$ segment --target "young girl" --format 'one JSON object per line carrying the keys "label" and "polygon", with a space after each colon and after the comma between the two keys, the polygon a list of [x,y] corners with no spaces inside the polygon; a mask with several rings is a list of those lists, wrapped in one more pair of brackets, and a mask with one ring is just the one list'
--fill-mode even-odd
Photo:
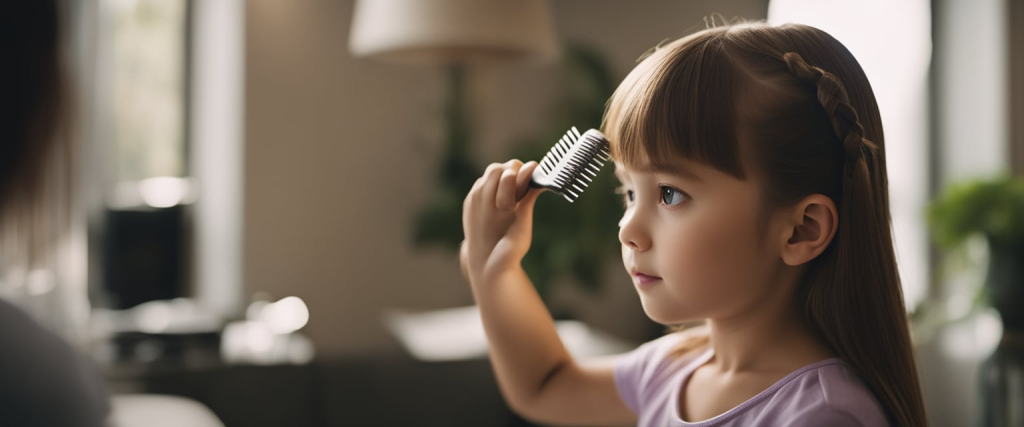
{"label": "young girl", "polygon": [[625,206],[619,232],[624,266],[631,276],[646,314],[656,322],[672,326],[703,319],[704,326],[671,333],[625,354],[599,360],[573,360],[560,342],[551,318],[520,265],[531,243],[532,210],[540,189],[523,195],[536,162],[491,164],[464,200],[462,266],[482,313],[498,383],[508,404],[526,418],[546,423],[581,425],[636,424],[647,426],[874,426],[883,425],[922,426],[926,424],[891,237],[883,136],[878,108],[867,78],[850,52],[829,34],[808,26],[745,23],[707,29],[654,49],[622,82],[609,101],[602,128],[611,143],[616,176],[621,180]]}

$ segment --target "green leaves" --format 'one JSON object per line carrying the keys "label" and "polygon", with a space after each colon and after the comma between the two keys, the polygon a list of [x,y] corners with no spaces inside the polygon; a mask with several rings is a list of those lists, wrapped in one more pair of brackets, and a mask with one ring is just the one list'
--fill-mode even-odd
{"label": "green leaves", "polygon": [[930,204],[927,211],[928,221],[936,242],[947,249],[956,247],[974,233],[983,233],[993,244],[1010,244],[1024,241],[1024,179],[1010,177],[1005,174],[993,179],[983,180],[975,180],[951,186],[937,199]]}
{"label": "green leaves", "polygon": [[[622,213],[621,196],[614,193],[615,179],[607,163],[597,177],[573,204],[552,193],[542,194],[535,207],[532,245],[522,264],[543,299],[549,294],[554,282],[566,276],[571,277],[586,290],[593,293],[599,292],[602,284],[601,274],[609,261],[618,262],[619,249],[617,222]],[[461,220],[463,199],[483,169],[474,167],[468,160],[469,127],[466,123],[462,98],[462,74],[453,69],[448,114],[448,151],[439,172],[438,188],[414,222],[413,241],[417,247],[437,245],[456,251],[463,237]],[[562,69],[559,98],[555,102],[551,122],[540,134],[518,138],[510,156],[525,161],[541,159],[572,125],[582,130],[600,127],[605,105],[615,87],[609,68],[599,54],[581,46],[571,45],[566,47],[566,54]]]}

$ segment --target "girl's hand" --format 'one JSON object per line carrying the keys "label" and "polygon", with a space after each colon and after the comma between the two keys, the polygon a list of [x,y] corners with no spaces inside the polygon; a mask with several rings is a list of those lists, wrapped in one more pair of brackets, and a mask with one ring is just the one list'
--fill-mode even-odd
{"label": "girl's hand", "polygon": [[460,247],[460,262],[463,274],[471,284],[487,283],[510,269],[518,268],[522,259],[528,251],[532,238],[532,223],[533,209],[537,198],[544,188],[530,189],[528,185],[537,163],[533,161],[526,163],[514,159],[502,164],[496,163],[489,165],[483,175],[477,180],[464,201],[463,210],[463,225],[465,238]]}

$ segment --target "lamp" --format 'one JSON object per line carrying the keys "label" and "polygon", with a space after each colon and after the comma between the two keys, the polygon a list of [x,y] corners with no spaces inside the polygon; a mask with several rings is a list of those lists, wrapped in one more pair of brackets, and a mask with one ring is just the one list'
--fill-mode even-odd
{"label": "lamp", "polygon": [[[442,249],[457,251],[463,238],[462,201],[482,172],[470,156],[473,138],[468,117],[463,76],[473,65],[492,64],[560,62],[552,71],[558,71],[564,82],[556,92],[544,94],[559,101],[556,114],[547,115],[552,127],[533,138],[518,138],[514,156],[524,160],[543,156],[571,124],[592,127],[600,126],[605,104],[616,86],[609,68],[599,54],[579,46],[561,47],[547,0],[356,0],[348,45],[352,55],[377,61],[407,64],[425,64],[444,67],[447,79],[444,118],[445,132],[436,185],[425,206],[416,213],[412,239],[414,246],[436,245]],[[621,201],[613,192],[614,184],[608,176],[595,181],[590,188],[600,188],[587,202],[556,206],[538,203],[538,215],[556,215],[567,222],[536,223],[535,246],[523,263],[542,299],[551,291],[550,283],[565,274],[574,276],[590,292],[600,291],[598,279],[587,272],[598,272],[606,255],[620,252],[614,231],[605,226]],[[422,336],[411,338],[391,321],[389,325],[401,342],[417,341]],[[402,324],[414,324],[423,319],[400,317]],[[473,352],[477,343],[472,341],[468,351]],[[555,319],[563,317],[555,310]]]}
{"label": "lamp", "polygon": [[559,51],[547,0],[361,0],[356,3],[349,42],[350,50],[355,56],[373,58],[390,62],[439,64],[462,63],[486,63],[520,61],[541,62],[555,57]]}
{"label": "lamp", "polygon": [[350,51],[355,56],[395,63],[443,65],[446,69],[448,95],[444,115],[446,132],[438,185],[428,206],[416,217],[413,240],[417,246],[428,243],[441,243],[448,247],[457,247],[462,238],[461,202],[481,172],[472,162],[469,147],[472,135],[466,112],[464,74],[468,65],[494,64],[515,62],[539,64],[555,58],[560,52],[547,0],[356,0],[349,42]]}

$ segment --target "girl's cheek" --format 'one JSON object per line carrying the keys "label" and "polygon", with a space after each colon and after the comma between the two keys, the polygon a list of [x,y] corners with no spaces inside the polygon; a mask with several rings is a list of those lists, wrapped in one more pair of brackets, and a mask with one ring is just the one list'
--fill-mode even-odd
{"label": "girl's cheek", "polygon": [[728,227],[722,229],[712,224],[693,224],[696,226],[674,232],[675,237],[672,259],[678,260],[673,268],[691,276],[700,276],[710,278],[721,275],[742,267],[743,263],[737,263],[737,248],[734,241],[736,238]]}

